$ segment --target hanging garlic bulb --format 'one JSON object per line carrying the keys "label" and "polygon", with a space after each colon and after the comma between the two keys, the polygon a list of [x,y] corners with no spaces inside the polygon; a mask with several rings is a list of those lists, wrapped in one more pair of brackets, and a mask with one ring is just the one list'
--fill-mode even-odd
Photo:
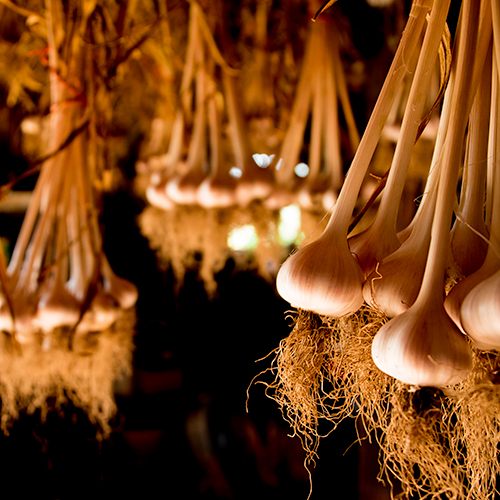
{"label": "hanging garlic bulb", "polygon": [[276,284],[279,294],[295,307],[314,311],[319,314],[328,316],[337,317],[352,313],[359,309],[363,303],[361,284],[363,280],[362,272],[350,252],[345,238],[336,238],[336,234],[326,230],[322,235],[311,243],[301,248],[297,252],[287,259],[279,271]]}
{"label": "hanging garlic bulb", "polygon": [[147,199],[152,205],[165,210],[170,210],[174,208],[175,204],[167,195],[166,188],[168,180],[174,175],[175,169],[180,161],[182,151],[185,122],[183,112],[179,110],[176,113],[173,124],[167,153],[163,158],[159,169],[155,169],[150,177],[149,183],[146,188],[145,193]]}
{"label": "hanging garlic bulb", "polygon": [[206,177],[208,164],[206,154],[207,154],[206,139],[206,113],[205,106],[207,77],[202,66],[197,72],[196,81],[196,107],[194,115],[194,123],[189,148],[188,156],[184,165],[185,169],[169,179],[166,183],[166,191],[167,197],[175,203],[181,205],[193,205],[197,203],[197,192],[200,185]]}
{"label": "hanging garlic bulb", "polygon": [[[401,245],[398,249],[383,259],[367,278],[363,286],[363,292],[364,300],[375,309],[381,311],[389,317],[394,317],[403,312],[414,303],[418,295],[424,273],[430,239],[432,219],[434,213],[436,186],[430,185],[430,189],[427,199],[419,208],[419,220],[414,226],[410,235]],[[437,180],[439,173],[439,164],[433,167],[438,173],[432,177]]]}
{"label": "hanging garlic bulb", "polygon": [[363,302],[362,290],[363,276],[362,272],[350,251],[347,242],[347,233],[352,213],[355,206],[358,194],[384,125],[395,97],[396,90],[401,83],[407,71],[406,61],[413,53],[417,46],[417,36],[421,31],[431,2],[418,1],[413,4],[407,25],[378,99],[327,226],[322,235],[312,243],[301,247],[287,259],[278,272],[277,287],[281,296],[296,307],[335,317],[340,316],[356,311]]}
{"label": "hanging garlic bulb", "polygon": [[[470,291],[477,285],[500,269],[500,258],[496,249],[500,243],[500,201],[491,195],[487,201],[487,211],[490,215],[491,229],[489,239],[489,244],[484,262],[478,270],[467,276],[457,283],[448,294],[445,300],[445,309],[458,327],[464,332],[460,312],[463,301]],[[487,162],[489,170],[493,171],[493,177],[489,183],[491,190],[497,192],[496,186],[500,184],[498,172],[494,165],[498,157],[497,146],[499,139],[499,128],[497,124],[498,106],[498,81],[493,76],[491,88],[489,135],[489,150]],[[491,51],[489,53],[487,62],[491,63]],[[497,65],[493,59],[493,69]],[[490,75],[492,67],[489,63]]]}
{"label": "hanging garlic bulb", "polygon": [[500,350],[500,269],[492,276],[482,281],[468,293],[463,302],[460,311],[461,322],[465,331],[474,341],[474,347],[481,349],[493,349]]}
{"label": "hanging garlic bulb", "polygon": [[210,133],[210,148],[211,152],[210,173],[202,182],[199,187],[197,193],[197,200],[199,205],[206,208],[223,207],[229,207],[236,204],[236,195],[235,191],[236,183],[236,179],[230,175],[230,171],[227,167],[227,160],[224,156],[222,149],[221,126],[221,120],[222,96],[212,91],[207,98],[207,110]]}
{"label": "hanging garlic bulb", "polygon": [[[457,288],[456,297],[449,294],[450,302],[455,308],[459,307],[460,323],[467,334],[473,339],[475,347],[482,349],[500,349],[500,258],[500,169],[498,163],[500,156],[500,121],[499,100],[500,74],[496,61],[494,62],[490,132],[490,140],[494,142],[492,150],[494,154],[491,159],[494,175],[493,195],[491,215],[491,232],[487,255],[484,263],[478,271],[457,284],[452,291]],[[462,292],[456,287],[465,282]],[[457,297],[462,298],[461,305]]]}
{"label": "hanging garlic bulb", "polygon": [[[471,65],[476,53],[479,13],[479,2],[466,0],[463,6],[455,72],[456,80],[453,90],[454,109],[451,113],[439,183],[428,258],[420,292],[414,304],[401,314],[392,319],[377,332],[372,343],[372,357],[379,369],[404,383],[420,386],[440,387],[457,383],[466,378],[472,366],[472,352],[468,342],[445,311],[443,303],[444,287],[444,276],[449,249],[451,221],[460,160],[467,122],[475,90],[473,84],[485,61],[480,57]],[[444,15],[445,19],[450,3],[435,0],[430,22],[434,16]]]}

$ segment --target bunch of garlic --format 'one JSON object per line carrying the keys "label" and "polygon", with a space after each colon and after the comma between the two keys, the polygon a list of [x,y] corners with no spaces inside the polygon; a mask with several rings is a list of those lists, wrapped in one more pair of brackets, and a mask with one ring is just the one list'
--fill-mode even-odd
{"label": "bunch of garlic", "polygon": [[[446,39],[446,20],[450,4],[447,0],[413,1],[412,11],[391,67],[326,229],[318,240],[300,247],[286,260],[277,276],[278,292],[295,307],[335,318],[355,312],[365,301],[391,318],[374,337],[372,345],[373,361],[383,371],[406,384],[440,387],[460,382],[466,378],[472,366],[472,351],[467,336],[473,339],[477,347],[496,348],[494,336],[498,305],[494,298],[498,280],[492,272],[491,262],[498,259],[498,245],[493,227],[484,212],[481,193],[488,192],[493,206],[495,201],[494,172],[499,140],[496,126],[498,102],[495,92],[499,80],[494,46],[498,36],[495,27],[495,2],[465,1],[454,47],[451,72],[445,94],[433,156],[422,202],[408,228],[398,233],[396,223],[408,166],[425,112],[424,106],[432,73],[442,41]],[[410,68],[405,64],[415,56],[416,65],[386,187],[376,214],[367,229],[348,238],[349,225],[357,197],[399,86]],[[462,282],[481,283],[464,297],[456,315],[460,320],[458,327],[445,310],[445,277],[454,267],[461,276],[473,273]],[[487,244],[489,248],[485,271],[472,273],[482,264]],[[463,178],[460,205],[456,200],[457,183]],[[468,144],[463,177],[460,176],[466,140]],[[490,164],[488,176],[484,167],[487,156]],[[458,205],[457,216],[452,229],[453,212]],[[489,118],[489,134],[483,130]],[[447,300],[450,304],[454,295],[453,289]],[[486,229],[489,225],[491,233],[488,241]]]}

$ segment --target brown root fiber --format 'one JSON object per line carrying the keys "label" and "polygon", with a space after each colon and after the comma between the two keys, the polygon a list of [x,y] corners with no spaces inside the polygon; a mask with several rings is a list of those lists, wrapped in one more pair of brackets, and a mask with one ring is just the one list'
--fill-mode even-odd
{"label": "brown root fiber", "polygon": [[496,491],[497,476],[500,472],[500,467],[498,461],[498,448],[500,441],[500,353],[492,351],[482,351],[474,349],[474,367],[469,377],[455,390],[454,399],[456,407],[457,424],[455,433],[454,450],[457,460],[462,459],[468,491],[464,498],[468,500],[476,500],[493,499]]}
{"label": "brown root fiber", "polygon": [[[269,281],[274,279],[280,263],[286,256],[279,243],[276,231],[278,212],[271,212],[256,201],[245,210],[236,207],[215,209],[207,209],[196,206],[177,206],[171,210],[164,210],[151,206],[146,208],[139,217],[139,225],[150,246],[156,253],[159,263],[164,269],[171,268],[176,280],[177,291],[181,289],[184,282],[184,277],[187,271],[197,270],[199,277],[202,280],[209,298],[216,293],[217,287],[215,276],[224,266],[229,257],[234,257],[240,269],[256,269],[260,276]],[[228,235],[234,227],[250,224],[254,226],[259,240],[258,245],[253,254],[233,252],[228,246]]]}
{"label": "brown root fiber", "polygon": [[313,313],[302,311],[298,312],[293,330],[274,352],[272,366],[268,371],[276,378],[270,383],[265,383],[268,396],[277,402],[285,418],[302,441],[309,462],[314,462],[320,440],[319,427],[320,421],[328,421],[331,425],[330,433],[345,417],[356,417],[362,414],[366,417],[364,423],[368,429],[373,429],[378,421],[383,420],[386,410],[384,388],[391,380],[379,371],[371,361],[370,348],[372,330],[379,327],[384,319],[366,307],[355,314],[335,320],[320,317]]}
{"label": "brown root fiber", "polygon": [[84,410],[92,424],[96,425],[96,434],[106,438],[111,432],[110,423],[116,412],[116,405],[114,395],[114,383],[121,377],[131,373],[135,316],[134,310],[122,311],[118,320],[105,331],[74,335],[67,329],[60,328],[51,333],[51,344],[49,348],[42,348],[43,339],[41,334],[29,344],[20,345],[13,340],[12,336],[4,333],[0,334],[0,368],[1,427],[5,433],[22,411],[30,413],[40,410],[42,421],[50,409],[58,409],[69,400],[76,406]]}
{"label": "brown root fiber", "polygon": [[460,463],[453,460],[452,446],[451,442],[454,438],[454,410],[451,400],[443,396],[440,390],[432,388],[423,388],[415,390],[405,384],[395,383],[390,399],[390,414],[385,426],[380,426],[381,436],[379,442],[381,450],[380,459],[381,469],[379,477],[396,478],[400,483],[402,491],[397,498],[444,498],[455,499],[464,498],[464,479]]}
{"label": "brown root fiber", "polygon": [[329,434],[347,417],[359,419],[369,438],[377,441],[380,448],[380,467],[379,480],[390,482],[393,498],[469,500],[493,500],[496,489],[496,482],[500,469],[497,458],[500,435],[500,353],[475,350],[473,370],[467,380],[456,386],[441,389],[413,387],[402,383],[383,373],[374,365],[371,355],[371,342],[374,335],[387,319],[365,305],[355,314],[337,319],[321,317],[313,313],[300,310],[293,316],[294,324],[293,330],[272,353],[271,367],[259,374],[255,380],[266,385],[266,394],[278,404],[285,419],[300,438],[306,454],[306,464],[315,463],[321,438]]}

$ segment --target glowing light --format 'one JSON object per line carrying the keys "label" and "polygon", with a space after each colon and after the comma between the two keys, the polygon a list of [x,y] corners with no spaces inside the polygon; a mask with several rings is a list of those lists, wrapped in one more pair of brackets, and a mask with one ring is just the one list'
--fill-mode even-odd
{"label": "glowing light", "polygon": [[303,238],[303,234],[300,230],[301,226],[301,213],[298,205],[290,205],[280,209],[280,216],[278,226],[278,236],[281,245],[288,246],[299,243]]}
{"label": "glowing light", "polygon": [[256,164],[261,168],[267,168],[270,164],[274,158],[275,156],[274,154],[270,155],[264,154],[255,154],[254,153],[253,158]]}
{"label": "glowing light", "polygon": [[242,171],[240,168],[236,167],[232,167],[229,172],[230,175],[234,178],[240,178],[242,175]]}
{"label": "glowing light", "polygon": [[228,238],[228,247],[236,251],[246,251],[250,250],[255,249],[258,243],[258,238],[254,226],[250,225],[243,225],[235,228],[229,233]]}
{"label": "glowing light", "polygon": [[307,164],[303,163],[300,163],[295,166],[294,171],[297,176],[303,178],[307,176],[309,172],[309,168]]}

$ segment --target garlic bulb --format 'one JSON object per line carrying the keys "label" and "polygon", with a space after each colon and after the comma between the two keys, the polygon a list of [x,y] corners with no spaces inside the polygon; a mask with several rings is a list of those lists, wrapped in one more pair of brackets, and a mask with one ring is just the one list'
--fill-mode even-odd
{"label": "garlic bulb", "polygon": [[101,253],[101,269],[103,284],[103,290],[111,296],[118,304],[122,309],[128,309],[136,304],[138,297],[138,289],[134,284],[127,280],[116,275],[113,271],[106,256]]}
{"label": "garlic bulb", "polygon": [[224,207],[229,207],[236,204],[236,192],[235,194],[236,180],[231,176],[222,151],[221,128],[221,119],[218,105],[214,97],[210,97],[206,105],[210,130],[210,148],[211,152],[209,176],[203,180],[198,189],[197,194],[197,200],[199,205],[205,208]]}
{"label": "garlic bulb", "polygon": [[55,279],[52,287],[41,291],[41,297],[38,303],[36,315],[33,319],[33,324],[37,326],[44,332],[53,331],[56,327],[67,326],[72,327],[76,325],[81,315],[81,303],[68,291],[60,280]]}
{"label": "garlic bulb", "polygon": [[363,286],[363,298],[369,305],[390,317],[396,316],[407,310],[415,301],[419,292],[424,272],[427,255],[428,239],[427,242],[423,241],[420,247],[409,244],[404,244],[396,251],[384,259],[368,277]]}
{"label": "garlic bulb", "polygon": [[495,349],[500,350],[500,269],[492,276],[480,283],[469,292],[462,303],[460,310],[460,318],[464,329],[467,333],[474,341],[474,346],[481,349]]}
{"label": "garlic bulb", "polygon": [[92,298],[90,305],[83,315],[76,328],[76,333],[98,332],[102,331],[110,327],[117,319],[119,312],[119,308],[112,295],[101,289],[99,289]]}
{"label": "garlic bulb", "polygon": [[372,357],[378,368],[389,375],[405,383],[413,385],[439,387],[458,383],[466,378],[472,366],[472,354],[468,341],[445,312],[442,304],[429,300],[411,308],[392,319],[381,328],[374,337],[372,345]]}
{"label": "garlic bulb", "polygon": [[[499,194],[500,182],[500,170],[498,163],[500,156],[500,112],[499,108],[500,86],[499,82],[500,74],[498,61],[494,60],[492,66],[493,79],[491,109],[490,134],[491,155],[489,159],[493,174],[492,185],[493,199],[490,199],[491,209],[491,220],[490,243],[484,264],[478,271],[455,286],[452,292],[462,283],[468,281],[480,282],[472,288],[467,286],[468,291],[460,307],[460,321],[463,328],[474,341],[474,346],[483,349],[500,349],[500,251],[500,198]],[[455,304],[459,304],[458,300],[452,298]]]}
{"label": "garlic bulb", "polygon": [[154,206],[160,208],[164,210],[171,210],[175,205],[171,199],[167,197],[166,191],[166,187],[167,179],[161,179],[160,176],[152,175],[149,184],[146,188],[145,194],[148,201]]}
{"label": "garlic bulb", "polygon": [[311,243],[301,248],[287,259],[280,269],[277,276],[277,288],[280,295],[295,307],[316,312],[317,314],[338,317],[352,313],[359,309],[363,303],[362,288],[363,277],[361,269],[351,254],[345,240],[335,241],[326,231],[320,237]]}

